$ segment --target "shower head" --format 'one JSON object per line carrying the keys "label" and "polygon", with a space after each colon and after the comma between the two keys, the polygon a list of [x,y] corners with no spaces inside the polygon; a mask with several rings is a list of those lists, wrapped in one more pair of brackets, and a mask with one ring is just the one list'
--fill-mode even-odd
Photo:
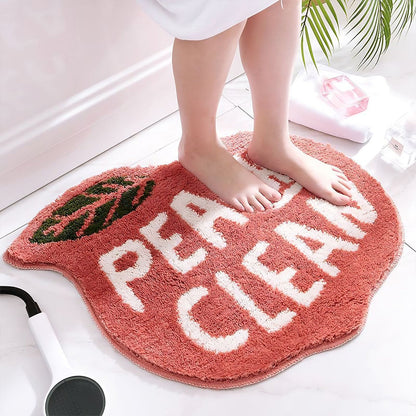
{"label": "shower head", "polygon": [[105,406],[105,396],[102,388],[96,381],[86,376],[76,374],[71,368],[46,314],[41,311],[39,307],[30,295],[22,289],[10,286],[0,286],[0,294],[4,294],[15,295],[24,300],[29,317],[29,325],[38,346],[49,367],[52,377],[51,387],[46,395],[43,408],[45,416],[102,416]]}

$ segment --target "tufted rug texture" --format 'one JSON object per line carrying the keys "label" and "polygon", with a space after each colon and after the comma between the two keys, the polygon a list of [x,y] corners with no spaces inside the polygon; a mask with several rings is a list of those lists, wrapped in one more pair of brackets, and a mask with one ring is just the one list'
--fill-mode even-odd
{"label": "tufted rug texture", "polygon": [[283,194],[272,210],[250,213],[237,211],[222,201],[176,161],[168,165],[113,169],[86,180],[66,192],[37,215],[4,254],[5,261],[19,268],[55,270],[68,278],[75,286],[102,332],[117,350],[143,368],[166,378],[201,387],[224,389],[252,384],[274,375],[312,354],[339,346],[356,336],[363,328],[372,296],[397,262],[402,248],[402,228],[395,206],[377,181],[350,159],[329,146],[298,137],[292,137],[293,142],[306,153],[339,167],[354,184],[352,201],[349,206],[338,207],[313,195],[288,177],[257,166],[247,158],[246,149],[253,133],[246,131],[222,139],[237,160]]}

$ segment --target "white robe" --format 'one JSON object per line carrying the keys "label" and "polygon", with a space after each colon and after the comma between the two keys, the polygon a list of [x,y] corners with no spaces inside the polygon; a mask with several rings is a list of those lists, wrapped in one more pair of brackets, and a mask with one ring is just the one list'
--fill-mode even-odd
{"label": "white robe", "polygon": [[278,0],[136,0],[142,8],[142,10],[171,35],[180,39],[191,40],[200,40],[211,37],[223,31],[270,6]]}

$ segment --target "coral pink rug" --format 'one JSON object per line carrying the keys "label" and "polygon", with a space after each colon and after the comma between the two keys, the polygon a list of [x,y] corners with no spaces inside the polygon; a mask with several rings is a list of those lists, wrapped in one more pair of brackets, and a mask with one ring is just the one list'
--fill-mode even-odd
{"label": "coral pink rug", "polygon": [[57,270],[73,282],[103,333],[120,352],[142,367],[161,376],[200,387],[229,388],[255,383],[278,373],[309,355],[336,347],[350,340],[362,330],[371,298],[400,256],[402,245],[401,223],[394,205],[377,181],[350,159],[328,146],[297,137],[292,138],[296,145],[309,154],[341,168],[354,184],[353,200],[349,206],[337,207],[311,194],[289,178],[254,165],[247,158],[245,150],[252,136],[252,132],[241,132],[223,139],[229,149],[241,163],[283,194],[282,198],[270,211],[250,213],[239,212],[221,201],[177,162],[156,167],[118,168],[88,179],[68,191],[38,214],[4,254],[5,261],[20,268]]}

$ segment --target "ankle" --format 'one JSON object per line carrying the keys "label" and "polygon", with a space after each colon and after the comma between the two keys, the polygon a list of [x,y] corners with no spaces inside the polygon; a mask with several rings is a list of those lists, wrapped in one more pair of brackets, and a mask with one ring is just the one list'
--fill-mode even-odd
{"label": "ankle", "polygon": [[249,145],[249,152],[256,153],[268,153],[272,151],[286,152],[290,150],[293,145],[289,133],[286,129],[285,131],[259,133],[258,131],[253,131],[253,137]]}
{"label": "ankle", "polygon": [[183,153],[202,153],[208,151],[213,148],[218,146],[219,140],[215,132],[210,134],[203,134],[190,136],[186,136],[182,135],[179,143],[179,147]]}
{"label": "ankle", "polygon": [[275,140],[275,143],[270,142],[252,141],[249,145],[247,151],[248,157],[254,162],[265,167],[276,166],[280,168],[279,172],[284,174],[286,171],[296,167],[301,159],[299,157],[299,149],[294,145],[289,136],[287,136],[287,140],[281,141]]}
{"label": "ankle", "polygon": [[179,143],[178,148],[178,159],[181,163],[185,161],[189,163],[193,161],[198,161],[202,157],[209,155],[212,149],[216,142],[216,138],[206,139],[186,138],[182,137]]}

